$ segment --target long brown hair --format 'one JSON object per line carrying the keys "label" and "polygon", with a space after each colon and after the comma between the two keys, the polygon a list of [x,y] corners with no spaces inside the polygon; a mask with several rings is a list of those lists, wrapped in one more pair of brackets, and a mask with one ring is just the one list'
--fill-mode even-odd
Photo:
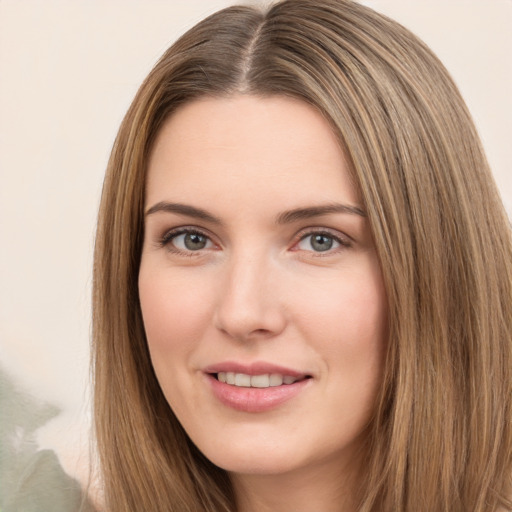
{"label": "long brown hair", "polygon": [[202,96],[224,96],[232,94],[285,95],[308,101],[329,120],[352,164],[352,172],[362,194],[384,276],[389,306],[389,343],[384,380],[367,438],[366,473],[358,498],[360,512],[487,512],[512,505],[506,498],[512,471],[512,248],[510,228],[469,113],[447,71],[424,44],[397,23],[349,0],[284,0],[263,12],[253,7],[231,7],[213,15],[190,30],[165,53],[140,88],[120,128],[107,169],[99,216],[95,253],[93,332],[96,434],[107,509],[111,511],[235,511],[234,497],[227,474],[208,461],[192,444],[168,406],[152,370],[139,305],[137,281],[143,235],[144,184],[148,153],[161,124],[180,105]]}

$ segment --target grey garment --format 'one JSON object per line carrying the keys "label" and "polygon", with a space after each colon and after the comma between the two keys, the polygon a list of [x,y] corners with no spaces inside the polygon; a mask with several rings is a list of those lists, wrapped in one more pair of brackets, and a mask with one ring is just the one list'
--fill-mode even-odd
{"label": "grey garment", "polygon": [[35,435],[36,430],[59,414],[57,407],[39,403],[31,396],[20,389],[1,367],[0,369],[0,512],[92,512],[93,508],[87,497],[83,495],[79,483],[64,472],[55,453],[50,450],[38,450]]}

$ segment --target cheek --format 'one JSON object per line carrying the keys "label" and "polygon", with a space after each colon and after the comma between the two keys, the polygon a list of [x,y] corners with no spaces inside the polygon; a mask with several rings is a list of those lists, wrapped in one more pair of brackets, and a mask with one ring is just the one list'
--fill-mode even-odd
{"label": "cheek", "polygon": [[162,391],[177,417],[187,417],[188,403],[197,400],[194,389],[189,388],[186,384],[190,376],[192,355],[203,337],[211,315],[208,309],[211,302],[205,294],[205,287],[195,287],[186,276],[174,272],[168,275],[161,271],[154,272],[142,266],[139,278],[139,296],[149,352],[154,370]]}
{"label": "cheek", "polygon": [[174,274],[166,276],[163,272],[155,273],[142,267],[139,278],[139,292],[141,307],[148,344],[153,358],[153,354],[182,352],[190,349],[204,331],[206,319],[211,318],[210,307],[211,301],[205,286],[198,286],[185,275]]}
{"label": "cheek", "polygon": [[385,337],[387,329],[387,303],[384,288],[379,274],[375,275],[371,273],[355,273],[341,277],[335,276],[323,281],[318,281],[305,292],[295,296],[295,310],[304,329],[308,329],[310,338],[327,341],[331,340],[334,351],[342,345],[347,347],[362,348],[367,344],[379,344]]}
{"label": "cheek", "polygon": [[387,300],[379,268],[372,264],[358,272],[344,273],[342,277],[336,276],[317,283],[298,299],[295,310],[300,314],[300,325],[303,335],[322,355],[325,362],[324,373],[332,377],[325,381],[331,393],[346,404],[345,410],[359,411],[371,409],[382,378],[388,332],[387,325]]}

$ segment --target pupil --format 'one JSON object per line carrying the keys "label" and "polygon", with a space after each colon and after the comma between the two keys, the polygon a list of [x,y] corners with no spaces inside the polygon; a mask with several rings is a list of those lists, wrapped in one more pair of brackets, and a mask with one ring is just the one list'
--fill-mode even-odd
{"label": "pupil", "polygon": [[188,233],[184,239],[184,243],[187,249],[192,250],[199,250],[204,248],[206,244],[206,237],[200,234]]}
{"label": "pupil", "polygon": [[330,250],[333,244],[333,240],[331,237],[324,235],[319,234],[321,235],[315,235],[313,238],[311,243],[313,248],[317,251],[325,251]]}

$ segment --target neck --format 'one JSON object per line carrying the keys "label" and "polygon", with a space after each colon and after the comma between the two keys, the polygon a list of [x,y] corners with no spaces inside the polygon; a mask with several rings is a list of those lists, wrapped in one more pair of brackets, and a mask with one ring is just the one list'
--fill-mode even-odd
{"label": "neck", "polygon": [[356,489],[357,480],[354,476],[354,471],[333,470],[332,464],[306,468],[278,474],[231,474],[237,502],[237,512],[312,512],[356,512]]}

